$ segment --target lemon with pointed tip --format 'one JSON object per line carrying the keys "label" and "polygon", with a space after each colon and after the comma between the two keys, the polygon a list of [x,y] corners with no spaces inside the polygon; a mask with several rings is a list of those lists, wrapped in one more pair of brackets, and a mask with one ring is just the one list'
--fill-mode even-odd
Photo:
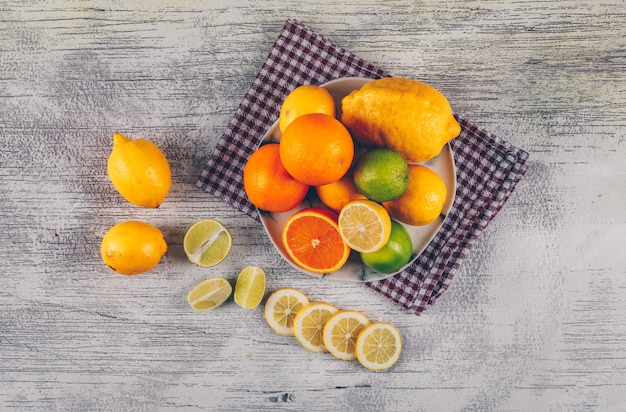
{"label": "lemon with pointed tip", "polygon": [[171,172],[169,164],[163,152],[153,143],[145,139],[131,139],[119,133],[115,133],[113,139],[113,148],[108,159],[107,169],[110,180],[117,191],[127,200],[135,205],[147,208],[156,208],[163,202],[171,187]]}

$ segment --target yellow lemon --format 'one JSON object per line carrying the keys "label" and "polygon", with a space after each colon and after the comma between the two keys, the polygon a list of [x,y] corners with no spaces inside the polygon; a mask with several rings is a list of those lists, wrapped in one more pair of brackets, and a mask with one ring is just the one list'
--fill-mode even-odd
{"label": "yellow lemon", "polygon": [[354,91],[342,99],[342,113],[341,120],[360,144],[370,147],[387,147],[398,152],[409,162],[422,162],[437,156],[445,144],[459,135],[461,128],[454,116],[448,101],[442,93],[430,85],[412,79],[400,78],[383,78],[366,83],[360,90]]}
{"label": "yellow lemon", "polygon": [[116,132],[113,139],[113,148],[108,160],[108,174],[116,190],[128,201],[138,206],[149,208],[157,208],[163,201],[171,188],[171,172],[169,164],[163,152],[153,143],[144,139],[137,139],[133,140]]}
{"label": "yellow lemon", "polygon": [[282,134],[291,122],[297,118],[305,114],[316,113],[326,114],[335,117],[336,115],[336,105],[333,97],[327,89],[313,85],[301,85],[290,92],[282,103],[279,116],[279,128]]}
{"label": "yellow lemon", "polygon": [[383,204],[391,216],[399,221],[415,226],[420,226],[428,224],[432,222],[440,216],[447,197],[447,189],[444,181],[437,173],[427,167],[415,164],[409,165],[409,172],[410,176],[408,188],[400,197]]}
{"label": "yellow lemon", "polygon": [[324,345],[329,352],[338,359],[347,360],[351,360],[356,359],[356,341],[359,334],[364,327],[369,324],[369,320],[362,313],[351,310],[342,310],[330,316],[324,325],[323,332],[323,339]]}
{"label": "yellow lemon", "polygon": [[136,275],[147,271],[155,267],[168,249],[162,233],[159,229],[145,222],[132,220],[117,224],[108,230],[103,238],[101,246],[101,255],[104,263],[116,272],[125,275]]}
{"label": "yellow lemon", "polygon": [[383,370],[388,369],[398,361],[402,350],[402,343],[399,331],[391,324],[384,322],[374,322],[364,327],[359,334],[356,343],[356,356],[360,364],[369,369],[374,370]]}
{"label": "yellow lemon", "polygon": [[270,295],[266,302],[264,314],[267,323],[277,334],[285,336],[294,336],[294,319],[299,311],[305,306],[309,304],[309,299],[299,290],[291,288],[283,288],[277,290]]}
{"label": "yellow lemon", "polygon": [[346,204],[341,210],[338,220],[339,229],[344,240],[353,250],[363,253],[375,252],[383,248],[389,239],[391,234],[392,222],[389,214],[383,206],[373,201],[367,200],[355,200]]}
{"label": "yellow lemon", "polygon": [[294,329],[295,337],[304,348],[314,352],[323,352],[327,350],[323,342],[323,327],[329,317],[339,310],[332,305],[325,302],[311,302],[299,311],[294,320]]}

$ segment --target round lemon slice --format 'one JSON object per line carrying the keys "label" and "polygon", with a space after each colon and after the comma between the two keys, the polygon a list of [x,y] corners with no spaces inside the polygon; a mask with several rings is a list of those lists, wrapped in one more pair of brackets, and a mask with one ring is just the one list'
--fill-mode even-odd
{"label": "round lemon slice", "polygon": [[330,316],[339,310],[332,305],[325,302],[312,302],[299,311],[294,320],[294,330],[296,338],[304,348],[314,352],[322,352],[326,351],[326,347],[324,346],[322,334],[324,325]]}
{"label": "round lemon slice", "polygon": [[380,204],[370,200],[359,199],[347,203],[341,210],[338,221],[339,228],[344,241],[354,250],[361,253],[370,253],[382,249],[389,239],[391,232],[391,219],[389,214],[385,208]]}
{"label": "round lemon slice", "polygon": [[342,310],[332,315],[326,322],[323,329],[323,341],[324,345],[329,352],[338,359],[347,360],[352,360],[356,359],[356,341],[359,334],[364,327],[370,323],[366,316],[359,312],[351,310]]}
{"label": "round lemon slice", "polygon": [[253,266],[245,267],[238,276],[235,287],[234,300],[236,304],[246,309],[254,309],[259,305],[264,295],[266,286],[266,279],[264,271],[259,267]]}
{"label": "round lemon slice", "polygon": [[231,248],[232,242],[232,238],[230,232],[218,221],[212,219],[208,219],[197,222],[188,229],[183,241],[183,247],[186,255],[190,262],[203,267],[211,267],[221,262],[228,254]]}
{"label": "round lemon slice", "polygon": [[224,303],[228,299],[232,292],[232,287],[228,281],[222,278],[210,278],[196,285],[189,293],[187,297],[189,303],[195,311],[200,312],[214,309]]}
{"label": "round lemon slice", "polygon": [[291,288],[284,288],[277,290],[270,295],[265,304],[265,319],[268,324],[277,334],[285,336],[294,336],[294,319],[299,311],[305,306],[309,304],[309,299],[299,290]]}
{"label": "round lemon slice", "polygon": [[388,369],[398,361],[402,348],[401,336],[399,332],[393,325],[383,322],[374,322],[364,327],[361,331],[357,338],[356,345],[356,355],[360,364],[369,369],[374,370],[383,370]]}

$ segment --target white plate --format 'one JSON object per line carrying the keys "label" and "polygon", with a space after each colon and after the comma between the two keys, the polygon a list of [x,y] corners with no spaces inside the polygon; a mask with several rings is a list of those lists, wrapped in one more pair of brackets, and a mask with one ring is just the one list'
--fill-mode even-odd
{"label": "white plate", "polygon": [[[323,206],[316,196],[309,195],[299,206],[289,212],[277,213],[271,213],[257,209],[264,228],[275,247],[282,257],[296,269],[301,272],[320,278],[343,281],[359,282],[380,280],[394,275],[400,272],[420,255],[430,242],[441,227],[446,216],[449,212],[453,202],[456,190],[456,174],[453,156],[450,146],[446,145],[438,156],[426,162],[422,163],[436,172],[442,177],[448,190],[448,198],[445,203],[442,212],[442,216],[430,224],[423,226],[412,226],[403,224],[410,234],[413,244],[413,255],[408,263],[397,272],[386,274],[376,272],[361,263],[359,254],[353,251],[347,263],[338,271],[322,275],[304,270],[295,264],[288,255],[283,247],[281,237],[283,228],[289,218],[298,211],[311,206]],[[321,86],[328,89],[333,96],[339,109],[341,108],[341,100],[352,91],[359,89],[372,79],[349,77],[331,81]],[[280,141],[281,135],[277,120],[263,138],[262,143]]]}

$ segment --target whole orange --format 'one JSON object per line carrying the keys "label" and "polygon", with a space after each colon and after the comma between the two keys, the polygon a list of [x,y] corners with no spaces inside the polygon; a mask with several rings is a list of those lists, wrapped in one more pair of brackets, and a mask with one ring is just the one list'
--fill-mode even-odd
{"label": "whole orange", "polygon": [[351,136],[347,129],[335,118],[325,114],[314,113],[304,115],[297,118],[285,129],[280,142],[280,158],[288,173],[297,180],[311,186],[325,185],[336,181],[342,178],[351,166],[354,156],[354,144]]}
{"label": "whole orange", "polygon": [[280,159],[280,149],[278,143],[271,143],[262,146],[253,153],[249,158],[244,169],[243,176],[244,188],[250,202],[260,209],[272,212],[286,212],[296,207],[306,197],[309,186],[296,180],[287,172]]}

